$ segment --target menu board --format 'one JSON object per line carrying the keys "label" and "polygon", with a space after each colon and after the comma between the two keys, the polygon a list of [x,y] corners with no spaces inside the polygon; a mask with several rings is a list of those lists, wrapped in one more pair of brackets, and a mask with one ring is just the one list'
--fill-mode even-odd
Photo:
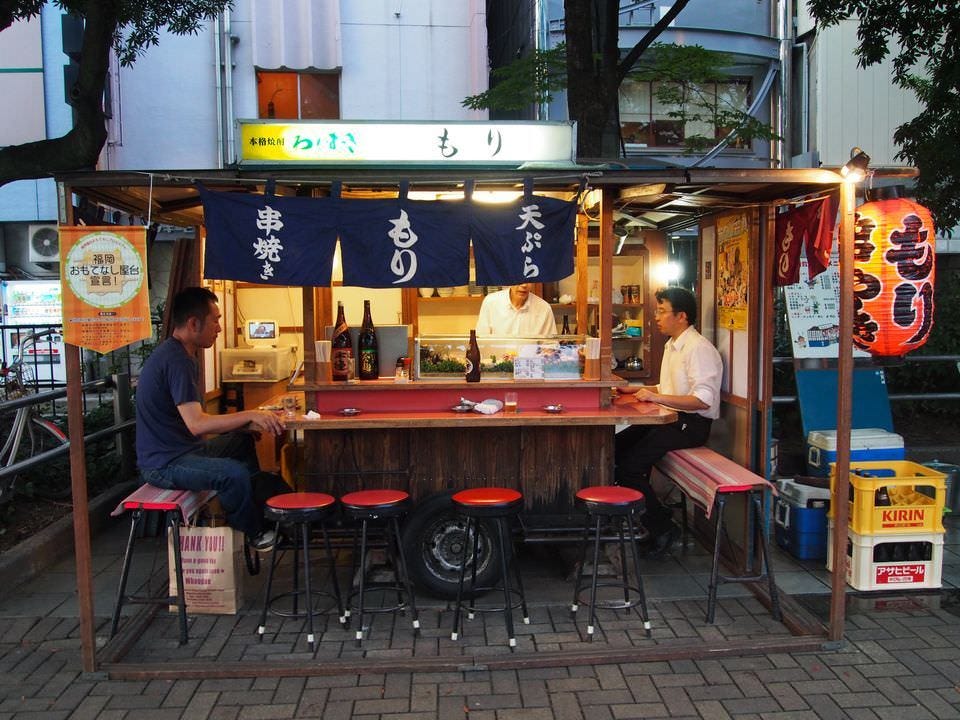
{"label": "menu board", "polygon": [[[799,274],[800,282],[784,287],[785,298],[794,358],[838,358],[839,336],[839,296],[840,286],[838,253],[834,245],[829,268],[809,281],[809,267],[805,255],[801,254]],[[864,357],[870,355],[854,347],[854,356]]]}

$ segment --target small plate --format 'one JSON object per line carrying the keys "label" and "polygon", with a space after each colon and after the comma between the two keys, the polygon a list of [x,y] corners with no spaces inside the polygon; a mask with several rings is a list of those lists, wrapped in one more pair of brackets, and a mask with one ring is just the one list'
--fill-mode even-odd
{"label": "small plate", "polygon": [[362,411],[356,408],[344,408],[339,411],[340,415],[349,417],[359,415]]}
{"label": "small plate", "polygon": [[542,407],[543,411],[554,414],[558,414],[563,412],[563,406],[560,404],[550,404]]}
{"label": "small plate", "polygon": [[465,404],[460,404],[452,406],[450,409],[454,412],[459,413],[466,413],[472,411],[472,406]]}

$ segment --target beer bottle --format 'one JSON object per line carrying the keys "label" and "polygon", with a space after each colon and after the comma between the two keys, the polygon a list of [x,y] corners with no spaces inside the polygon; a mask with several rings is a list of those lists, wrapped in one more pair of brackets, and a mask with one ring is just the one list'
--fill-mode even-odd
{"label": "beer bottle", "polygon": [[351,378],[353,370],[352,340],[346,320],[342,301],[338,301],[338,314],[333,334],[331,352],[331,372],[333,381],[346,381]]}
{"label": "beer bottle", "polygon": [[358,343],[358,377],[362,380],[373,380],[379,378],[379,359],[377,338],[373,324],[369,300],[364,300],[364,315]]}
{"label": "beer bottle", "polygon": [[892,505],[886,486],[880,486],[875,493],[875,506],[879,507]]}
{"label": "beer bottle", "polygon": [[569,319],[568,315],[564,314],[563,317],[561,333],[563,335],[567,335],[571,334],[569,323]]}
{"label": "beer bottle", "polygon": [[481,366],[480,351],[477,342],[475,330],[471,330],[470,333],[469,345],[465,357],[465,363],[466,367],[465,378],[466,382],[479,382],[481,375]]}

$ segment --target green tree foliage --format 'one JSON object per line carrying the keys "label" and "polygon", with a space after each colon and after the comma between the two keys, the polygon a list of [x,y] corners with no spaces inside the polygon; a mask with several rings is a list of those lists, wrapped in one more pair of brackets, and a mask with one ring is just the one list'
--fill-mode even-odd
{"label": "green tree foliage", "polygon": [[917,167],[921,173],[916,185],[918,199],[931,210],[939,227],[950,228],[960,223],[960,119],[960,4],[957,0],[934,2],[930,0],[808,0],[809,11],[821,27],[828,27],[854,17],[858,19],[858,45],[855,51],[860,67],[871,66],[892,55],[893,83],[916,94],[921,110],[915,118],[897,128],[894,138],[900,149],[897,156]]}
{"label": "green tree foliage", "polygon": [[[161,29],[180,35],[197,33],[203,21],[232,6],[232,0],[54,0],[54,4],[66,13],[72,13],[84,18],[84,29],[77,81],[70,94],[75,120],[73,129],[62,137],[0,148],[0,186],[13,180],[49,177],[50,173],[86,169],[95,167],[107,135],[102,103],[109,65],[111,50],[115,51],[121,64],[128,67],[150,47],[158,44]],[[45,0],[0,0],[0,32],[17,21],[37,17]]]}

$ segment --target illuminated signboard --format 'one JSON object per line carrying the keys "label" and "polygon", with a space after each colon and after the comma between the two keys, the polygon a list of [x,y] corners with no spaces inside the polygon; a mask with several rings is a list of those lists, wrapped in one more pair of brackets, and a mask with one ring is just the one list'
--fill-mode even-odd
{"label": "illuminated signboard", "polygon": [[571,123],[521,122],[449,122],[445,123],[324,121],[240,120],[238,156],[242,164],[342,165],[347,164],[514,165],[526,163],[572,163],[575,156],[575,125]]}

